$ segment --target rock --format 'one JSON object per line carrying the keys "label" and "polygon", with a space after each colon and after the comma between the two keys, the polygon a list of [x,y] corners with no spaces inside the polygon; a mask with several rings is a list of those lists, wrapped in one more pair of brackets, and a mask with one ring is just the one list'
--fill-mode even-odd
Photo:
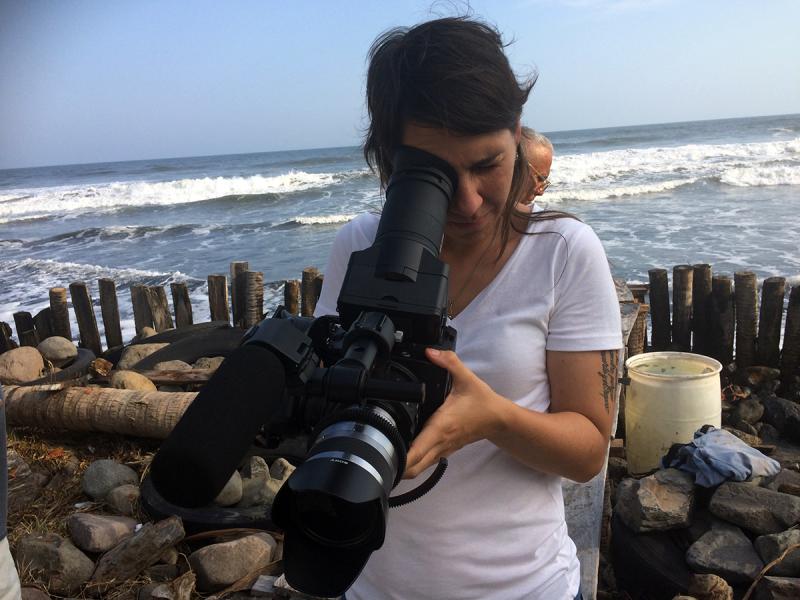
{"label": "rock", "polygon": [[140,339],[146,339],[154,336],[158,333],[154,328],[149,326],[142,327],[142,329],[138,337]]}
{"label": "rock", "polygon": [[180,573],[178,565],[162,564],[157,564],[147,568],[142,572],[145,576],[156,582],[168,582],[178,577]]}
{"label": "rock", "polygon": [[136,520],[127,517],[113,516],[105,516],[86,513],[74,513],[68,517],[66,523],[72,542],[80,549],[87,552],[98,553],[106,552],[128,537],[132,535],[137,524]]}
{"label": "rock", "polygon": [[[725,427],[722,428],[735,436],[747,444],[752,447],[760,446],[762,444],[762,440],[757,436],[747,432],[731,427]],[[742,423],[743,425],[747,425],[747,423]]]}
{"label": "rock", "polygon": [[210,545],[196,551],[189,556],[189,562],[197,577],[198,588],[202,591],[215,591],[224,588],[245,576],[267,566],[272,560],[277,544],[273,537],[266,533],[257,533],[233,541]]}
{"label": "rock", "polygon": [[745,377],[748,385],[755,390],[758,390],[763,388],[780,377],[780,369],[763,366],[752,366],[745,369]]}
{"label": "rock", "polygon": [[238,471],[235,470],[224,487],[214,500],[214,503],[220,506],[225,507],[235,505],[242,500],[243,489],[242,478]]}
{"label": "rock", "polygon": [[760,421],[764,413],[764,406],[756,397],[750,396],[751,397],[741,399],[733,409],[732,414],[734,420],[739,420],[750,424],[754,424]]}
{"label": "rock", "polygon": [[94,562],[69,541],[54,533],[28,535],[17,543],[15,556],[16,562],[22,568],[29,570],[32,576],[39,581],[51,592],[58,595],[70,595],[77,594],[81,587],[91,576],[94,569]]}
{"label": "rock", "polygon": [[775,427],[780,433],[788,439],[796,442],[800,442],[800,405],[772,394],[760,397],[765,409],[764,420]]}
{"label": "rock", "polygon": [[[151,590],[150,595],[146,600],[190,600],[197,595],[192,593],[195,591],[196,576],[192,571],[188,571],[171,582],[159,584]],[[225,599],[234,600],[234,595],[225,595]]]}
{"label": "rock", "polygon": [[615,457],[611,456],[608,458],[607,477],[615,483],[618,483],[624,479],[628,475],[627,466],[627,459],[620,457]]}
{"label": "rock", "polygon": [[169,393],[183,392],[184,388],[178,385],[161,385],[157,386],[157,390],[163,392],[171,392]]}
{"label": "rock", "polygon": [[140,490],[137,485],[129,484],[124,484],[110,490],[105,497],[105,502],[109,508],[121,515],[130,516],[134,514],[140,497]]}
{"label": "rock", "polygon": [[793,578],[766,576],[758,582],[753,596],[753,600],[795,600],[800,597],[800,578]]}
{"label": "rock", "polygon": [[740,526],[750,531],[761,534],[777,533],[786,530],[800,520],[800,498],[745,483],[727,482],[720,485],[712,497],[709,508],[712,513],[720,518]]}
{"label": "rock", "polygon": [[639,480],[629,478],[622,481],[617,491],[617,501],[614,510],[628,527],[638,532],[655,531],[688,527],[691,521],[690,515],[694,500],[694,487],[692,475],[675,469],[665,469]]}
{"label": "rock", "polygon": [[135,366],[140,361],[168,345],[165,343],[154,343],[150,344],[137,344],[129,346],[124,350],[119,361],[115,367],[119,370],[128,370]]}
{"label": "rock", "polygon": [[110,374],[113,369],[114,365],[109,361],[103,358],[97,358],[90,363],[89,370],[91,374],[101,377],[106,377]]}
{"label": "rock", "polygon": [[45,592],[36,588],[28,587],[23,587],[21,590],[21,600],[50,600],[50,596]]}
{"label": "rock", "polygon": [[178,561],[180,555],[174,547],[170,547],[163,553],[159,559],[159,563],[175,565]]}
{"label": "rock", "polygon": [[41,354],[36,348],[24,346],[0,354],[0,383],[5,384],[16,384],[23,383],[35,380],[41,377],[44,370],[44,360]]}
{"label": "rock", "polygon": [[157,363],[153,366],[153,370],[158,371],[187,371],[192,369],[191,365],[183,361],[179,360],[171,360],[169,361],[164,361]]}
{"label": "rock", "polygon": [[156,385],[145,376],[133,371],[125,370],[118,370],[113,372],[110,381],[111,387],[118,389],[123,389],[141,391],[157,391]]}
{"label": "rock", "polygon": [[139,481],[137,473],[131,468],[109,459],[104,459],[93,462],[84,472],[81,484],[82,490],[93,499],[102,501],[111,490],[125,484],[131,484],[138,485]]}
{"label": "rock", "polygon": [[294,471],[296,467],[284,458],[279,458],[274,461],[270,467],[269,472],[271,478],[284,482]]}
{"label": "rock", "polygon": [[734,600],[733,591],[726,581],[717,575],[709,574],[693,574],[690,580],[688,588],[688,593],[700,600]]}
{"label": "rock", "polygon": [[207,369],[216,370],[221,365],[224,360],[224,357],[216,356],[218,357],[202,357],[196,361],[193,365],[193,369]]}
{"label": "rock", "polygon": [[41,354],[43,358],[51,363],[56,367],[62,367],[70,363],[76,358],[78,353],[77,348],[72,341],[60,336],[51,336],[38,344],[37,349]]}
{"label": "rock", "polygon": [[242,470],[242,478],[254,478],[259,477],[270,478],[270,472],[269,467],[264,459],[260,456],[251,456],[248,462]]}
{"label": "rock", "polygon": [[720,524],[715,526],[695,543],[691,545],[686,554],[686,561],[693,570],[700,573],[710,573],[718,575],[730,583],[742,583],[754,580],[764,565],[747,536],[737,527],[727,524]]}
{"label": "rock", "polygon": [[152,592],[163,585],[163,584],[153,582],[142,585],[139,589],[136,594],[136,600],[153,600]]}
{"label": "rock", "polygon": [[254,506],[271,506],[279,488],[281,482],[260,476],[252,478],[242,478],[242,498],[236,506],[239,508],[248,508]]}
{"label": "rock", "polygon": [[757,432],[763,443],[774,444],[780,439],[780,434],[774,426],[768,423],[762,421],[756,425]]}
{"label": "rock", "polygon": [[[755,547],[764,563],[769,563],[776,559],[791,546],[800,544],[800,529],[791,529],[780,533],[761,536],[755,539]],[[800,547],[789,552],[783,560],[771,568],[769,573],[775,576],[800,577]]]}
{"label": "rock", "polygon": [[182,540],[185,534],[180,517],[173,516],[156,523],[147,523],[137,532],[103,555],[98,562],[97,566],[91,579],[94,593],[102,595],[112,586],[112,582],[130,579],[136,576],[146,568],[157,562],[159,558],[167,549]]}
{"label": "rock", "polygon": [[769,480],[765,487],[775,491],[782,491],[781,487],[786,485],[795,486],[800,486],[800,473],[789,469],[782,469],[779,473]]}
{"label": "rock", "polygon": [[48,481],[48,477],[44,474],[32,471],[28,464],[16,450],[8,448],[7,455],[8,481],[8,512],[16,512],[31,504],[39,497]]}

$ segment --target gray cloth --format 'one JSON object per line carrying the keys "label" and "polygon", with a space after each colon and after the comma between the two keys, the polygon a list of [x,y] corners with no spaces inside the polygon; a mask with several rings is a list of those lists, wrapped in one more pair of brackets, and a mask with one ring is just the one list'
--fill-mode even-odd
{"label": "gray cloth", "polygon": [[706,487],[713,487],[727,480],[742,481],[758,476],[771,476],[777,474],[781,468],[779,463],[753,448],[729,432],[711,427],[705,427],[695,432],[693,442],[672,449],[662,460],[662,467],[673,467],[694,474],[696,484]]}

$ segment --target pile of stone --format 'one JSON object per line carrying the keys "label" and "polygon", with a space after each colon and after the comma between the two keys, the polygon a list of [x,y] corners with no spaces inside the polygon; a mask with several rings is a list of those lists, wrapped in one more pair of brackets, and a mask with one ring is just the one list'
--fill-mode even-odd
{"label": "pile of stone", "polygon": [[[182,520],[176,516],[152,519],[140,506],[140,484],[148,469],[152,451],[130,466],[104,457],[83,465],[69,450],[59,447],[46,454],[59,457],[60,465],[56,472],[37,463],[38,456],[25,456],[15,449],[15,435],[12,428],[8,454],[9,470],[9,539],[23,586],[23,598],[30,600],[52,597],[96,597],[138,600],[165,599],[181,600],[211,595],[217,598],[308,598],[287,585],[282,575],[282,539],[279,533],[248,529],[187,536]],[[218,507],[268,515],[276,493],[295,468],[284,458],[273,459],[270,465],[262,456],[251,456],[233,475],[208,510]],[[78,350],[70,340],[52,336],[37,346],[15,348],[0,355],[0,383],[22,384],[59,373],[78,357]],[[198,388],[198,384],[156,386],[151,380],[131,368],[142,359],[167,345],[141,343],[127,347],[115,365],[98,357],[71,384],[144,391],[181,392]],[[66,516],[63,522],[55,524],[33,513],[31,508],[77,479],[81,483],[76,494],[65,494],[69,507],[46,507]],[[213,371],[224,360],[220,357],[204,357],[191,364],[176,360],[158,364],[151,371]]]}
{"label": "pile of stone", "polygon": [[[106,458],[90,463],[81,476],[81,488],[85,499],[74,504],[74,512],[66,518],[67,537],[51,532],[34,532],[16,539],[12,551],[29,598],[46,598],[48,593],[58,596],[130,597],[139,600],[196,597],[197,593],[231,597],[301,597],[280,581],[281,536],[263,531],[238,532],[228,541],[196,541],[186,538],[183,523],[175,516],[151,522],[138,507],[140,474],[125,465]],[[215,501],[215,506],[260,507],[268,513],[275,494],[294,469],[285,459],[276,459],[270,467],[261,456],[252,456],[241,472],[237,471]],[[26,480],[35,472],[14,452],[10,460],[15,476],[10,495],[12,505],[19,506],[18,493],[23,490],[28,501],[35,500],[34,483]]]}
{"label": "pile of stone", "polygon": [[[663,556],[675,551],[675,537],[659,536],[655,532],[680,533],[686,545],[684,560],[690,574],[683,598],[723,600],[738,598],[749,589],[753,599],[800,598],[800,445],[800,404],[797,397],[785,398],[777,395],[779,372],[775,369],[753,367],[737,375],[725,390],[723,404],[723,427],[745,443],[778,461],[782,468],[775,476],[755,477],[743,482],[727,481],[711,489],[697,486],[693,474],[673,468],[663,469],[640,479],[628,477],[625,460],[619,451],[609,459],[609,476],[612,483],[612,499],[615,522],[620,521],[629,532],[648,536],[648,544],[664,543]],[[619,585],[623,587],[625,565],[615,564]],[[625,555],[626,549],[619,547],[619,554]]]}

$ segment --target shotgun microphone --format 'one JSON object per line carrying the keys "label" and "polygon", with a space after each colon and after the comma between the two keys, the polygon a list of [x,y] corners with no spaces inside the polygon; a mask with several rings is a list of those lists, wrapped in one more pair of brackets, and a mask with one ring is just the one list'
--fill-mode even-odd
{"label": "shotgun microphone", "polygon": [[262,346],[249,344],[235,349],[226,359],[193,401],[163,444],[152,461],[150,475],[155,490],[167,501],[181,507],[192,508],[208,505],[224,487],[246,453],[259,431],[285,402],[285,378],[284,367],[274,353]]}

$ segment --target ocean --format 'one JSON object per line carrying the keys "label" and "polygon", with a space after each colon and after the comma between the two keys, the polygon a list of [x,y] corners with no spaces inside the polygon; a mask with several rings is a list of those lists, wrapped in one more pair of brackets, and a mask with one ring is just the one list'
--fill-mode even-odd
{"label": "ocean", "polygon": [[[272,308],[282,300],[282,281],[298,278],[306,265],[323,269],[336,229],[362,211],[379,210],[382,202],[377,177],[367,169],[359,147],[346,147],[219,156],[160,159],[5,170],[0,170],[0,320],[13,325],[13,313],[26,310],[34,314],[48,305],[48,289],[85,280],[99,311],[97,280],[104,277],[116,280],[125,340],[134,335],[129,289],[132,284],[161,285],[182,281],[188,284],[196,323],[208,319],[207,275],[228,272],[230,262],[242,260],[265,275],[265,308]],[[647,269],[708,262],[718,275],[752,269],[760,278],[784,275],[793,286],[800,283],[800,114],[547,133],[556,150],[549,188],[539,204],[571,212],[593,226],[604,244],[614,275],[630,282],[647,282]]]}

